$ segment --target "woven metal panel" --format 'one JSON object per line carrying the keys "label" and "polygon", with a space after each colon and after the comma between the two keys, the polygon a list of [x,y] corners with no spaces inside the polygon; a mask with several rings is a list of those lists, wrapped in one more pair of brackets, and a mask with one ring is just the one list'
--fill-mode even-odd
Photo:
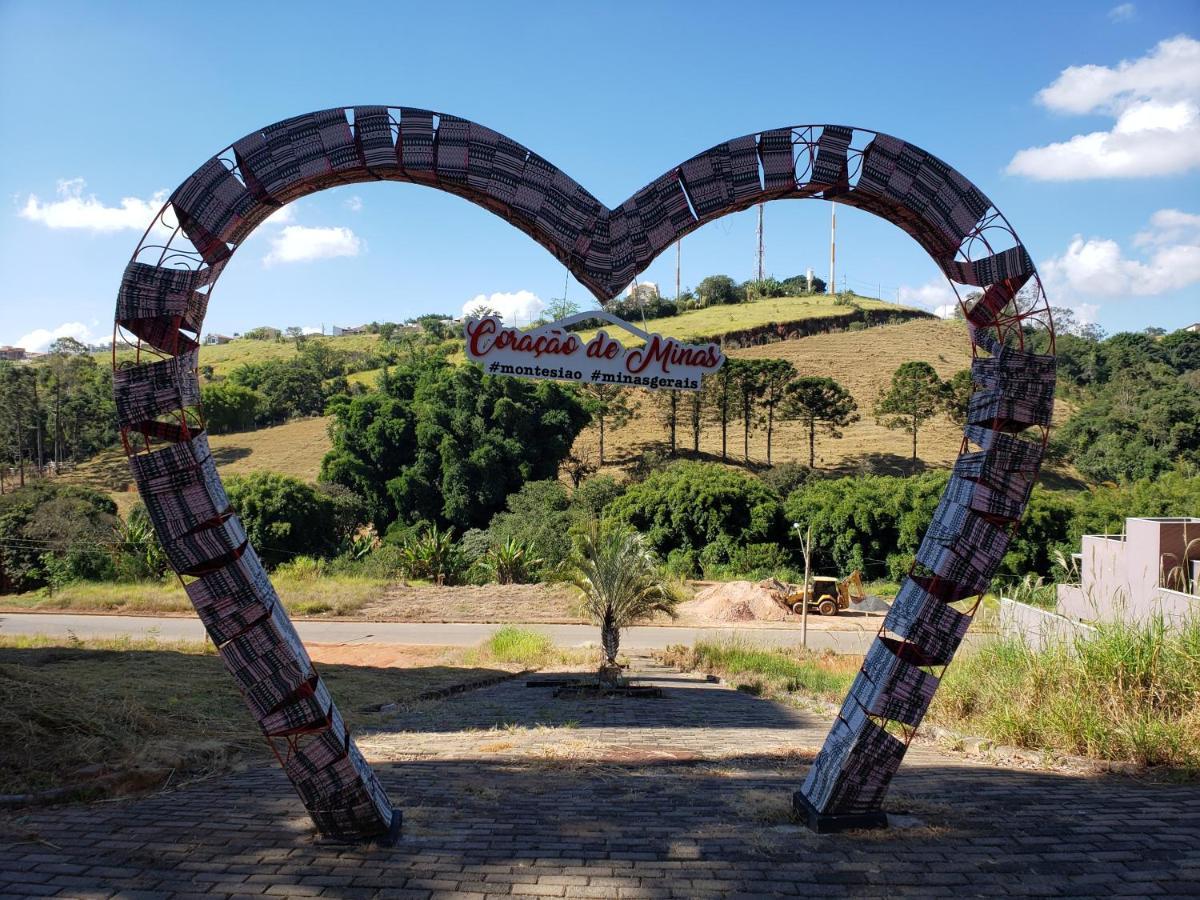
{"label": "woven metal panel", "polygon": [[197,351],[193,349],[178,356],[150,363],[129,366],[115,371],[113,378],[118,421],[122,427],[132,426],[167,413],[197,406],[200,395],[198,381],[195,373],[197,365]]}
{"label": "woven metal panel", "polygon": [[884,626],[887,630],[917,647],[929,665],[945,665],[951,660],[968,629],[970,618],[930,593],[912,579],[906,577],[885,619]]}

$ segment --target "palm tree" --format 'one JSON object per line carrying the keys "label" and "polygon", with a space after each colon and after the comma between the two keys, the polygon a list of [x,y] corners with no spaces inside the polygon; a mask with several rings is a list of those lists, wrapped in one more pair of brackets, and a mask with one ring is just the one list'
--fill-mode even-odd
{"label": "palm tree", "polygon": [[664,578],[653,555],[638,533],[613,527],[603,529],[594,521],[585,535],[577,557],[572,582],[581,593],[584,611],[600,626],[604,659],[599,672],[602,681],[615,682],[619,669],[616,664],[621,629],[661,611],[675,618],[675,607],[679,601]]}

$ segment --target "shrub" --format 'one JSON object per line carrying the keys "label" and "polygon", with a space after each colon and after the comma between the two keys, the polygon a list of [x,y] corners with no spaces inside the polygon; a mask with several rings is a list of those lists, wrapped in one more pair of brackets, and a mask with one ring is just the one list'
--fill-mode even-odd
{"label": "shrub", "polygon": [[513,539],[509,539],[505,543],[491,547],[483,556],[479,563],[480,567],[498,584],[524,584],[535,580],[535,573],[539,571],[545,561],[534,556],[525,545]]}
{"label": "shrub", "polygon": [[420,537],[409,539],[400,547],[400,567],[410,578],[427,579],[439,584],[452,584],[460,579],[466,568],[466,564],[460,548],[453,541],[453,529],[442,530],[433,524]]}
{"label": "shrub", "polygon": [[767,487],[778,496],[785,498],[810,480],[812,473],[810,468],[800,463],[788,462],[772,466],[759,474],[760,478]]}
{"label": "shrub", "polygon": [[365,516],[363,505],[349,492],[311,485],[290,476],[269,472],[256,472],[249,475],[232,477],[226,480],[226,488],[232,505],[239,515],[249,537],[265,564],[272,566],[298,555],[333,556],[343,551]]}
{"label": "shrub", "polygon": [[645,535],[651,547],[662,557],[670,558],[675,550],[689,550],[702,555],[705,566],[726,564],[733,549],[748,544],[785,541],[787,532],[780,500],[756,477],[715,464],[681,461],[652,474],[643,482],[632,487],[607,507],[606,519],[631,526]]}
{"label": "shrub", "polygon": [[506,510],[495,514],[487,530],[489,548],[503,545],[511,541],[524,547],[540,560],[539,572],[559,568],[571,553],[570,529],[574,521],[566,488],[556,480],[528,482],[506,499]]}
{"label": "shrub", "polygon": [[254,427],[265,407],[265,397],[252,389],[230,381],[223,381],[205,385],[201,388],[201,399],[204,411],[205,426],[210,433],[220,434],[248,430]]}
{"label": "shrub", "polygon": [[590,518],[600,517],[608,505],[625,493],[625,487],[620,484],[610,475],[597,475],[586,480],[576,489],[571,498],[572,509],[578,515]]}
{"label": "shrub", "polygon": [[112,579],[116,573],[115,559],[118,522],[115,505],[109,497],[85,487],[40,481],[0,497],[0,591],[24,591],[81,580]]}

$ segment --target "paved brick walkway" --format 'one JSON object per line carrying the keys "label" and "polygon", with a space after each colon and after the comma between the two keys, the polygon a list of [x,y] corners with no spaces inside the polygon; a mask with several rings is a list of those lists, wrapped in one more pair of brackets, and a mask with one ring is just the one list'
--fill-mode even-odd
{"label": "paved brick walkway", "polygon": [[315,842],[309,821],[282,775],[274,767],[223,777],[173,793],[135,800],[47,809],[11,823],[28,839],[0,846],[0,894],[78,896],[253,895],[351,897],[553,897],[918,896],[1200,896],[1200,790],[1194,787],[999,769],[923,746],[911,751],[891,796],[891,809],[912,815],[907,827],[884,832],[815,836],[788,820],[789,799],[828,726],[827,719],[682,675],[661,673],[650,677],[667,690],[664,700],[555,701],[549,691],[514,681],[400,714],[392,726],[361,741],[405,815],[405,837],[394,849],[357,849]]}

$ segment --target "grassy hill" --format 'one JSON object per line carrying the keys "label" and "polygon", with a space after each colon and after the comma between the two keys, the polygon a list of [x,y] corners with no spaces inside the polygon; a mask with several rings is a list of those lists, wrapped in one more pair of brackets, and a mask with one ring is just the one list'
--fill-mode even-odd
{"label": "grassy hill", "polygon": [[[846,386],[858,402],[861,420],[846,428],[842,440],[818,436],[817,466],[830,470],[907,472],[909,446],[907,436],[876,425],[871,409],[900,363],[918,359],[930,362],[944,379],[970,365],[969,343],[963,323],[929,318],[845,331],[848,321],[863,314],[912,310],[868,298],[854,297],[851,305],[838,304],[826,296],[769,298],[751,303],[707,308],[647,322],[649,329],[687,340],[779,324],[804,322],[803,330],[828,326],[835,331],[727,351],[737,358],[781,358],[791,361],[801,375],[828,375]],[[242,434],[213,436],[211,442],[222,474],[237,474],[265,468],[313,481],[329,445],[327,418],[313,418]],[[632,391],[641,413],[629,426],[606,434],[606,468],[617,470],[632,464],[647,449],[666,449],[666,433],[648,392]],[[241,340],[225,345],[202,348],[201,361],[221,373],[243,363],[295,354],[293,343]],[[120,494],[130,482],[123,452],[115,448],[99,455],[66,477]],[[957,457],[962,430],[940,417],[927,424],[919,438],[919,456],[927,466],[947,466]],[[773,446],[773,462],[807,462],[807,437],[797,423],[777,422]],[[378,339],[374,334],[324,339],[348,351],[370,349]],[[711,457],[720,456],[720,427],[705,423],[700,453]],[[599,430],[593,425],[580,434],[575,450],[596,456]],[[742,461],[741,423],[732,421],[729,428],[729,459]],[[765,465],[765,432],[758,430],[751,435],[751,464]],[[381,369],[349,375],[350,382],[374,388]],[[679,448],[690,449],[690,435],[681,409],[678,437]],[[1069,411],[1060,400],[1055,424],[1063,422]]]}
{"label": "grassy hill", "polygon": [[[309,481],[316,481],[321,460],[330,447],[328,432],[329,418],[320,417],[295,420],[284,424],[239,434],[210,436],[210,444],[220,473],[225,476],[264,470],[279,472]],[[110,493],[123,511],[137,499],[124,452],[120,447],[113,447],[101,453],[62,476],[63,481],[83,484]]]}
{"label": "grassy hill", "polygon": [[[834,297],[826,295],[770,298],[742,304],[720,305],[685,312],[672,317],[647,320],[645,330],[684,340],[694,340],[776,324],[809,323],[815,319],[825,319],[831,327],[840,327],[855,319],[861,311],[880,312],[919,312],[906,307],[870,298],[848,295],[850,302],[839,304]],[[583,340],[588,340],[597,333],[593,330],[579,333]],[[636,345],[641,341],[631,336],[621,340],[628,345]],[[642,327],[641,321],[634,321],[634,325]]]}
{"label": "grassy hill", "polygon": [[[910,360],[927,360],[944,379],[971,365],[970,347],[964,322],[935,319],[922,319],[859,330],[816,335],[728,351],[731,358],[779,358],[789,360],[801,375],[831,376],[849,390],[858,404],[860,421],[845,428],[841,439],[831,439],[818,433],[816,466],[825,470],[907,473],[910,451],[908,435],[875,424],[872,408],[899,365]],[[641,403],[640,415],[623,429],[606,431],[606,469],[625,468],[647,449],[667,450],[667,435],[649,392],[634,391],[634,398]],[[919,434],[918,455],[926,466],[948,467],[959,453],[963,430],[940,416],[928,422]],[[807,462],[807,433],[799,423],[775,423],[772,462]],[[719,424],[705,423],[700,446],[701,454],[719,458],[721,447]],[[579,436],[574,449],[597,458],[598,428],[593,424]],[[743,461],[741,420],[729,423],[729,460]],[[765,465],[766,438],[763,429],[751,433],[750,454],[752,464]],[[691,450],[690,432],[681,414],[677,439],[679,446]],[[1055,424],[1063,423],[1070,411],[1060,400],[1056,407]]]}
{"label": "grassy hill", "polygon": [[[252,362],[261,362],[274,359],[289,359],[297,354],[296,344],[291,341],[269,341],[240,338],[223,345],[205,345],[200,348],[199,360],[200,366],[212,366],[216,377],[222,377],[238,366]],[[380,336],[373,334],[339,336],[311,337],[307,340],[328,342],[331,348],[348,351],[369,351],[375,349]],[[131,349],[125,348],[118,351],[118,359],[132,359],[135,352]],[[108,351],[103,351],[101,363],[106,362],[110,359]]]}

